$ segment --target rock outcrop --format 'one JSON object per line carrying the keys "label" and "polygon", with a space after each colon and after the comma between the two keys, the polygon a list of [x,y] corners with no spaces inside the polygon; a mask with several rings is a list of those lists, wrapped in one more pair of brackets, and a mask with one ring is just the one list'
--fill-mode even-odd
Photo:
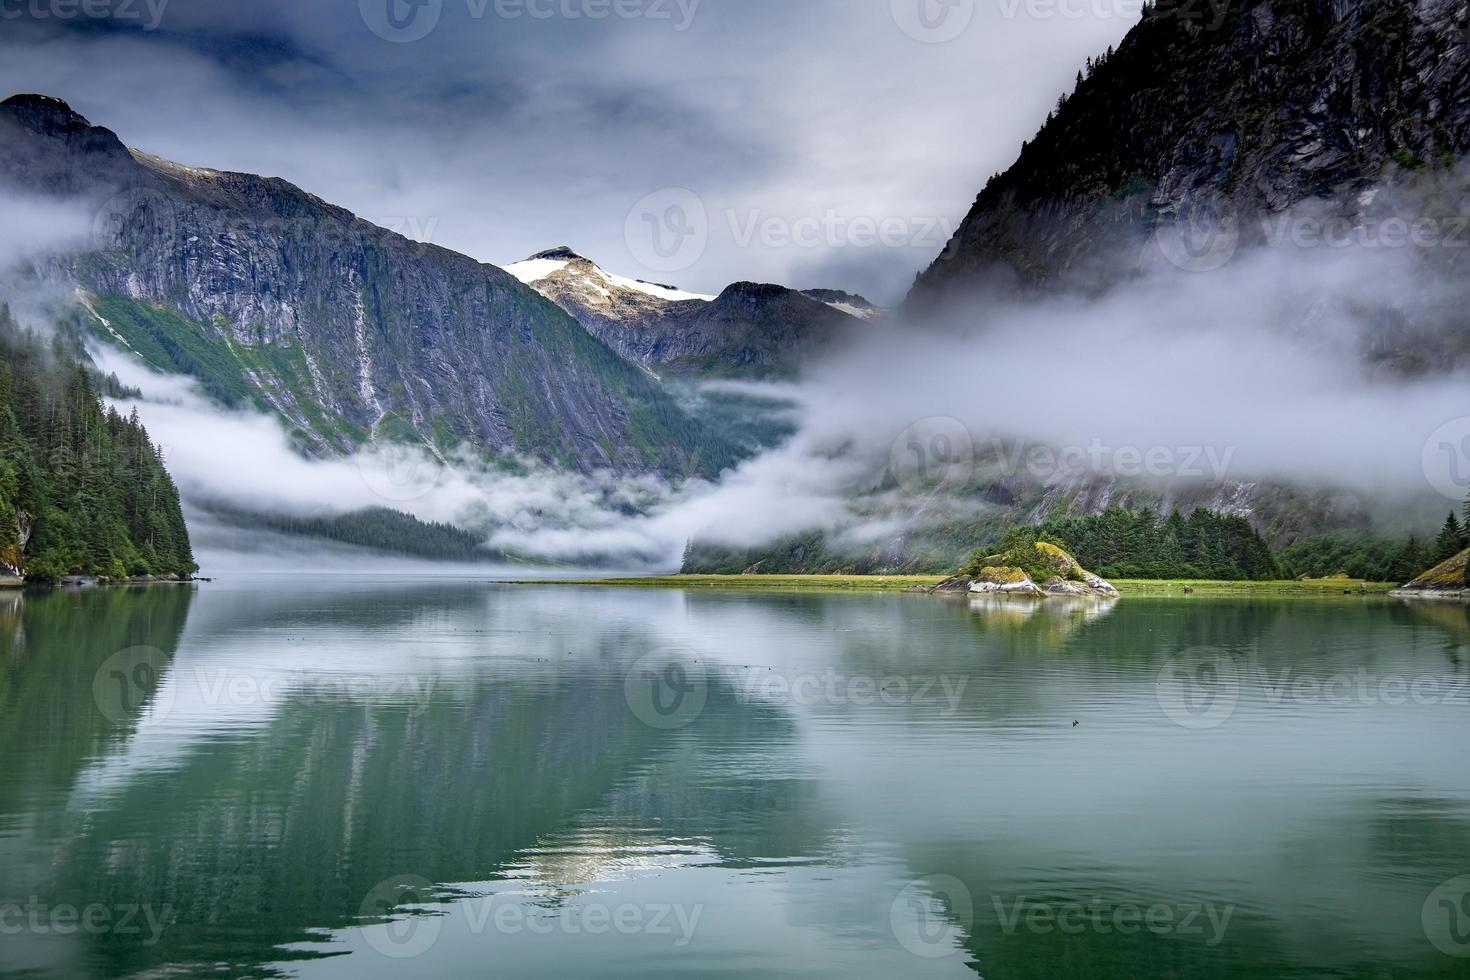
{"label": "rock outcrop", "polygon": [[1447,599],[1470,600],[1470,585],[1466,579],[1467,563],[1470,563],[1470,550],[1467,550],[1428,571],[1391,594],[1396,597],[1410,599]]}
{"label": "rock outcrop", "polygon": [[1008,557],[1000,555],[985,559],[975,571],[968,589],[972,594],[1018,596],[1038,598],[1052,597],[1105,598],[1114,599],[1119,597],[1119,592],[1112,584],[1085,569],[1065,550],[1046,542],[1038,542],[1034,545],[1036,558],[1025,562],[1027,569],[1008,564]]}
{"label": "rock outcrop", "polygon": [[1035,598],[1045,598],[1048,594],[1040,588],[1025,571],[1018,568],[1005,566],[996,566],[982,569],[974,576],[969,590],[972,595],[999,595]]}

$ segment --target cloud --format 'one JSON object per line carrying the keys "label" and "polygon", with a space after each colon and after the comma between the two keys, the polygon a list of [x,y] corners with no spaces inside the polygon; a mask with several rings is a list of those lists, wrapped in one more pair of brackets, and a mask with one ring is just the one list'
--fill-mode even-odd
{"label": "cloud", "polygon": [[[875,221],[958,224],[988,173],[1006,168],[1083,61],[1122,37],[1138,11],[1093,4],[1073,17],[1023,4],[976,4],[956,37],[936,44],[913,36],[887,0],[699,2],[685,28],[676,0],[640,0],[636,18],[571,16],[591,6],[583,0],[530,0],[519,6],[496,0],[445,0],[433,31],[413,43],[392,43],[371,32],[356,0],[310,3],[183,0],[167,5],[158,31],[122,19],[10,19],[0,37],[0,90],[53,93],[137,147],[184,163],[280,176],[377,222],[502,265],[564,241],[618,271],[711,293],[738,279],[845,288],[891,303],[939,248],[924,235],[881,246],[848,234],[808,246],[739,241],[731,228],[757,215],[790,224],[834,215],[844,227]],[[623,232],[630,209],[651,192],[685,186],[700,196],[709,214],[709,245],[697,261],[674,276],[641,267]]]}
{"label": "cloud", "polygon": [[482,530],[489,544],[512,552],[568,561],[606,560],[671,569],[689,540],[753,548],[799,532],[823,531],[839,546],[870,550],[925,520],[983,515],[975,479],[1018,444],[1043,454],[1007,457],[1008,464],[1040,484],[1113,474],[1160,487],[1272,480],[1351,491],[1390,510],[1410,501],[1416,515],[1437,509],[1425,455],[1435,429],[1467,417],[1464,373],[1398,377],[1371,370],[1363,351],[1382,345],[1384,323],[1425,321],[1462,303],[1453,284],[1425,277],[1418,256],[1403,250],[1272,247],[1242,252],[1222,268],[1201,275],[1162,265],[1100,297],[1061,296],[1024,302],[991,301],[938,323],[890,323],[819,363],[800,382],[710,385],[789,403],[797,434],[711,482],[666,485],[660,478],[563,473],[529,462],[514,472],[486,469],[466,457],[441,464],[422,451],[385,446],[346,460],[305,460],[296,454],[276,419],[214,408],[185,382],[153,374],[118,352],[98,352],[100,365],[146,393],[140,410],[189,503],[227,502],[251,509],[313,514],[385,506]]}
{"label": "cloud", "polygon": [[63,202],[7,191],[0,199],[0,271],[7,271],[40,256],[73,252],[88,242],[92,233],[93,211],[77,202]]}

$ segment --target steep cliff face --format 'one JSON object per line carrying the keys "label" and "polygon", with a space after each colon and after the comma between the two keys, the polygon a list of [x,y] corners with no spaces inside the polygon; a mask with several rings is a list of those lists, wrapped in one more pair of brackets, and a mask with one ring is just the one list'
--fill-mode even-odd
{"label": "steep cliff face", "polygon": [[[1077,86],[1007,172],[991,179],[942,256],[919,279],[909,303],[920,310],[953,293],[986,288],[1029,292],[1044,288],[1105,289],[1130,273],[1168,263],[1190,270],[1210,270],[1240,250],[1272,240],[1272,218],[1310,201],[1320,216],[1372,235],[1374,222],[1464,213],[1465,189],[1460,181],[1439,180],[1470,148],[1470,42],[1463,6],[1444,0],[1253,0],[1219,5],[1187,0],[1163,0],[1148,11],[1117,50],[1088,65]],[[1419,249],[1438,272],[1458,272],[1465,249]],[[1424,190],[1408,205],[1399,195],[1370,193],[1385,186]]]}
{"label": "steep cliff face", "polygon": [[295,425],[304,445],[317,452],[349,449],[376,432],[445,449],[462,444],[496,455],[524,454],[571,468],[713,473],[734,458],[724,441],[685,416],[656,384],[582,329],[572,318],[503,271],[445,249],[418,243],[374,226],[279,179],[185,167],[127,149],[110,131],[95,127],[58,100],[20,95],[0,104],[0,181],[25,191],[85,200],[98,214],[89,251],[48,261],[39,274],[89,293],[98,328],[172,370],[184,370],[275,411]]}
{"label": "steep cliff face", "polygon": [[878,310],[862,298],[832,291],[800,292],[773,284],[737,283],[715,296],[688,293],[671,286],[636,280],[610,273],[565,246],[542,252],[506,270],[573,315],[584,328],[630,361],[664,374],[776,376],[794,373],[805,358],[816,355],[861,328]]}

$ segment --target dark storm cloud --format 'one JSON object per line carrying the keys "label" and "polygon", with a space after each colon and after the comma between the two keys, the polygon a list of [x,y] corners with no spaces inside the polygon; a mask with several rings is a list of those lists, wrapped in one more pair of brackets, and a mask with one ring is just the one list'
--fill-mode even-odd
{"label": "dark storm cloud", "polygon": [[[1084,58],[1122,37],[1138,8],[1118,0],[1062,0],[1057,7],[1029,0],[806,0],[331,0],[309,3],[274,0],[0,0],[0,90],[55,94],[139,148],[191,164],[278,175],[384,224],[502,265],[565,241],[610,268],[710,292],[741,278],[849,288],[893,302],[939,247],[919,226],[935,221],[952,230],[991,171],[1005,168]],[[705,235],[674,269],[651,268],[624,228],[635,202],[669,187],[691,190],[701,209]],[[914,229],[876,240],[864,231],[885,221]],[[920,2],[934,18],[917,19]]]}

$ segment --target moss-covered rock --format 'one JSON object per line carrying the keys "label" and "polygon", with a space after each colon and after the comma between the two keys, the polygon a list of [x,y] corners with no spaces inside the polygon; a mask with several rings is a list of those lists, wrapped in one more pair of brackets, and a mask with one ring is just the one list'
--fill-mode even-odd
{"label": "moss-covered rock", "polygon": [[988,595],[1010,595],[1039,598],[1043,598],[1047,595],[1024,570],[1015,567],[995,566],[982,569],[971,581],[970,590],[971,594]]}
{"label": "moss-covered rock", "polygon": [[1466,583],[1466,568],[1470,558],[1469,549],[1431,569],[1391,594],[1403,598],[1451,598],[1470,599],[1470,589]]}
{"label": "moss-covered rock", "polygon": [[[1109,582],[1085,569],[1067,551],[1050,542],[1039,541],[1034,543],[1034,554],[1019,556],[1024,560],[1013,564],[1018,556],[1012,552],[987,558],[980,562],[974,578],[981,588],[971,587],[971,591],[979,593],[1019,591],[1023,594],[1032,594],[1017,584],[1015,576],[1019,576],[1041,595],[1118,598],[1119,592]],[[1038,579],[1045,584],[1036,586]]]}

